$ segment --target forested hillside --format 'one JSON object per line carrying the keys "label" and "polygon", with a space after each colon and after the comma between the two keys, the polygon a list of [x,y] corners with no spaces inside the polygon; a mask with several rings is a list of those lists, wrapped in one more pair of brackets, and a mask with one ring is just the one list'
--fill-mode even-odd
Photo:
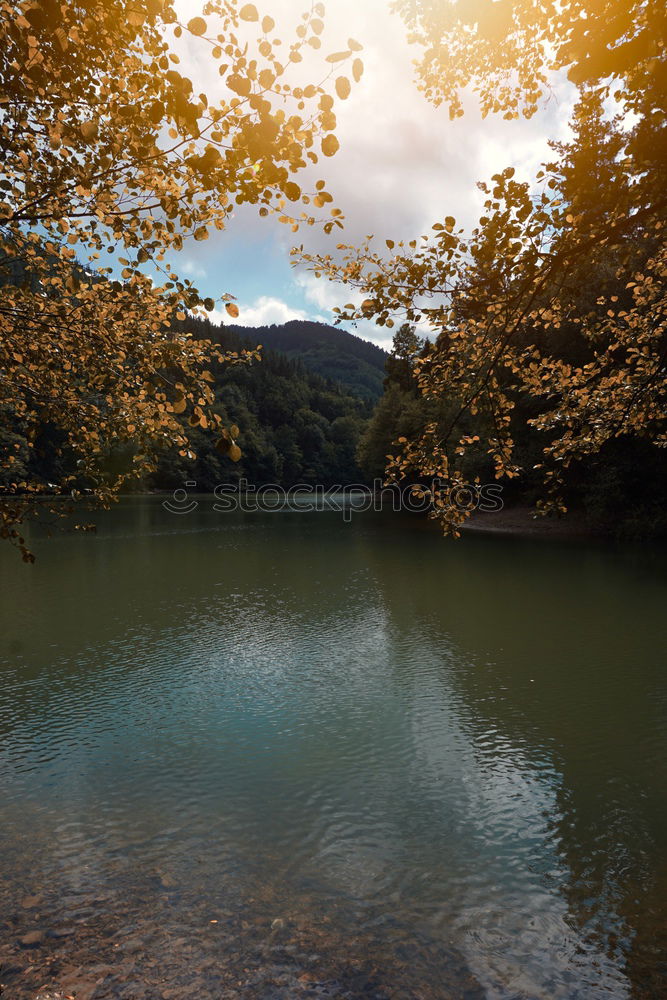
{"label": "forested hillside", "polygon": [[299,360],[311,371],[339,383],[358,396],[375,401],[382,395],[387,353],[372,343],[343,330],[321,323],[294,320],[285,324],[260,327],[231,327],[231,330],[254,346],[258,344]]}
{"label": "forested hillside", "polygon": [[[216,376],[214,409],[221,415],[224,426],[237,425],[242,456],[236,464],[216,448],[216,437],[200,427],[185,427],[196,458],[194,462],[172,451],[164,455],[150,485],[159,488],[173,488],[192,478],[200,489],[212,489],[217,483],[234,483],[242,479],[257,485],[270,483],[288,487],[301,483],[329,485],[363,482],[365,478],[356,461],[358,444],[372,411],[372,405],[364,395],[310,371],[298,356],[290,357],[281,352],[263,349],[261,362],[214,369]],[[187,324],[196,335],[209,338],[228,351],[239,351],[246,346],[271,341],[271,336],[258,340],[258,334],[273,333],[278,341],[284,328],[276,327],[256,331],[238,327],[214,326],[205,321],[188,320]],[[335,361],[337,337],[341,341],[340,363],[352,365],[349,343],[359,340],[335,329],[323,327],[327,334],[330,354]]]}
{"label": "forested hillside", "polygon": [[[297,324],[301,329],[287,331],[284,342],[293,344],[292,357],[278,351],[262,350],[262,360],[244,364],[212,364],[214,402],[212,412],[219,414],[223,426],[238,426],[238,444],[242,454],[238,461],[231,461],[227,450],[219,450],[220,438],[210,427],[194,426],[185,412],[178,418],[189,443],[188,449],[163,450],[155,473],[132,480],[128,489],[173,489],[193,480],[199,490],[211,490],[219,483],[238,483],[242,478],[255,485],[274,483],[287,487],[303,482],[328,486],[365,481],[355,458],[360,438],[372,413],[372,403],[362,384],[359,392],[314,373],[299,358],[296,345],[300,342],[306,350],[309,324]],[[76,458],[46,413],[34,438],[28,435],[23,421],[7,409],[0,427],[0,445],[18,455],[11,474],[25,476],[46,485],[76,474]],[[372,371],[381,382],[383,370],[355,358],[354,353],[384,356],[384,352],[344,332],[322,326],[311,357],[324,359],[317,345],[327,344],[326,356],[348,371],[353,385],[355,367],[358,363],[362,379]],[[281,341],[282,330],[279,326],[258,331],[214,325],[206,320],[189,318],[176,324],[179,336],[190,331],[196,340],[210,339],[229,354],[260,343],[259,334],[269,333],[265,340]],[[107,469],[111,475],[131,468],[137,448],[118,442],[108,450]],[[82,489],[90,487],[85,477],[75,480]],[[12,481],[5,474],[0,486],[10,487]]]}
{"label": "forested hillside", "polygon": [[[569,509],[577,511],[593,531],[625,538],[667,536],[667,516],[663,499],[667,493],[667,451],[655,448],[647,441],[626,436],[608,443],[603,453],[584,456],[571,472],[564,495]],[[430,348],[406,323],[394,337],[393,352],[387,363],[386,388],[361,439],[357,454],[360,466],[368,480],[386,475],[387,456],[399,453],[402,441],[414,439],[429,424],[442,435],[456,413],[455,399],[445,392],[435,398],[423,395],[414,372]],[[522,474],[503,484],[503,499],[506,506],[534,505],[541,495],[542,484],[540,462],[546,435],[530,421],[540,410],[512,387],[514,423],[514,452]],[[460,459],[463,474],[469,482],[496,483],[493,460],[480,441],[489,430],[489,425],[476,414],[457,418],[457,433],[469,439],[471,445]],[[570,330],[564,329],[551,345],[563,360],[572,360],[578,345]],[[412,470],[408,480],[430,487],[431,479]]]}

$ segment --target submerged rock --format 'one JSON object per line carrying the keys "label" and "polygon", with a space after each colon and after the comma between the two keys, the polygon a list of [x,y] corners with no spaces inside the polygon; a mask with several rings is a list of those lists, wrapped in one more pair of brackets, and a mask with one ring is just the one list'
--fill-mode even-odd
{"label": "submerged rock", "polygon": [[48,932],[48,936],[52,938],[59,939],[70,937],[75,934],[75,928],[71,927],[60,927],[52,929]]}
{"label": "submerged rock", "polygon": [[32,909],[38,907],[42,902],[44,898],[40,895],[32,895],[24,898],[21,902],[21,906],[26,909]]}
{"label": "submerged rock", "polygon": [[44,931],[40,930],[29,931],[18,940],[22,948],[33,948],[38,947],[43,943],[45,936]]}

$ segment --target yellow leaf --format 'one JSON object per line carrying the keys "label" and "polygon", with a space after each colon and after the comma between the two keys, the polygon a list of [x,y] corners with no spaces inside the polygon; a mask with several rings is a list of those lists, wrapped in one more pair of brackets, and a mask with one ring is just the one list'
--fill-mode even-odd
{"label": "yellow leaf", "polygon": [[195,17],[188,22],[187,27],[192,34],[198,36],[204,35],[207,29],[206,21],[201,17]]}
{"label": "yellow leaf", "polygon": [[233,318],[238,318],[239,314],[239,307],[234,303],[230,302],[225,304],[225,308],[228,314]]}
{"label": "yellow leaf", "polygon": [[273,30],[275,23],[274,19],[268,15],[263,18],[262,23],[262,31],[266,34]]}
{"label": "yellow leaf", "polygon": [[324,137],[321,146],[323,154],[328,157],[334,156],[339,148],[339,142],[335,135],[331,133]]}
{"label": "yellow leaf", "polygon": [[229,428],[231,435],[235,438],[237,438],[240,434],[240,430],[238,426],[234,424]]}
{"label": "yellow leaf", "polygon": [[364,68],[363,61],[358,58],[354,60],[352,67],[352,71],[355,82],[359,82],[363,74]]}
{"label": "yellow leaf", "polygon": [[340,99],[344,100],[349,97],[351,90],[350,82],[347,77],[342,76],[337,78],[335,86],[336,86],[336,91]]}
{"label": "yellow leaf", "polygon": [[196,241],[202,241],[208,239],[209,234],[208,229],[204,226],[200,226],[194,231],[193,236]]}
{"label": "yellow leaf", "polygon": [[354,51],[360,51],[364,48],[362,45],[352,38],[348,38],[348,44],[349,48]]}
{"label": "yellow leaf", "polygon": [[230,89],[242,97],[246,97],[250,94],[252,87],[251,82],[247,77],[243,77],[238,74],[232,74],[227,79],[227,84]]}
{"label": "yellow leaf", "polygon": [[257,21],[259,18],[257,8],[252,4],[247,4],[240,10],[239,15],[240,19],[248,22]]}
{"label": "yellow leaf", "polygon": [[91,120],[82,122],[80,126],[80,130],[81,134],[86,141],[92,141],[98,136],[98,124],[94,121]]}
{"label": "yellow leaf", "polygon": [[238,462],[242,456],[242,452],[239,446],[233,443],[229,449],[228,454],[229,458],[234,462]]}
{"label": "yellow leaf", "polygon": [[352,53],[348,50],[345,51],[337,52],[331,54],[326,57],[326,61],[330,63],[335,63],[347,59]]}

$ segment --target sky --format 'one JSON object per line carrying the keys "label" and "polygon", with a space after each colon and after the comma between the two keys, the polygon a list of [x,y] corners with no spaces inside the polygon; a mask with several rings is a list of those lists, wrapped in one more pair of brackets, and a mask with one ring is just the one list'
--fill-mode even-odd
{"label": "sky", "polygon": [[[475,183],[508,166],[515,167],[518,179],[530,180],[549,153],[548,139],[566,139],[575,90],[564,80],[554,79],[552,96],[531,120],[504,121],[501,117],[481,119],[473,97],[465,100],[466,116],[452,123],[446,107],[433,108],[416,88],[413,62],[419,51],[408,44],[403,20],[389,11],[389,0],[336,0],[327,5],[322,47],[304,68],[304,82],[318,82],[329,68],[323,55],[346,48],[350,35],[363,45],[364,76],[346,101],[336,101],[337,129],[340,149],[334,158],[321,158],[316,170],[345,216],[345,228],[327,236],[315,227],[307,227],[294,234],[274,218],[260,219],[252,207],[237,209],[226,230],[201,243],[189,242],[173,266],[192,279],[204,296],[235,295],[241,313],[237,323],[250,326],[285,322],[293,318],[334,322],[333,308],[354,300],[350,290],[290,266],[290,248],[301,242],[307,251],[335,253],[336,242],[359,243],[366,235],[375,235],[378,247],[385,247],[385,239],[412,239],[429,232],[433,224],[450,215],[467,228],[472,228],[480,214],[483,197]],[[178,67],[214,100],[224,87],[215,64],[207,65],[195,40],[188,39],[181,50],[182,66]],[[309,0],[257,0],[260,15],[271,14],[277,23],[276,34],[289,40],[302,12],[310,6]],[[388,349],[393,332],[364,322],[354,332]],[[179,14],[185,21],[203,11],[197,0],[179,0]],[[225,314],[217,311],[211,318],[229,321]]]}

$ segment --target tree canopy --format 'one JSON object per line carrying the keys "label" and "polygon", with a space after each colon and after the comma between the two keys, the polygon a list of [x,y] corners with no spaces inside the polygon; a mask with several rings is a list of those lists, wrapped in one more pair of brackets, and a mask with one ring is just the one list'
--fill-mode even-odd
{"label": "tree canopy", "polygon": [[665,271],[665,110],[664,15],[649,3],[559,4],[524,2],[397,0],[394,6],[405,17],[412,41],[423,48],[417,75],[428,100],[447,102],[453,117],[462,114],[462,88],[471,87],[479,96],[483,113],[531,116],[548,89],[551,72],[566,72],[579,89],[571,142],[552,145],[554,156],[530,182],[519,181],[510,167],[481,183],[486,209],[472,233],[464,233],[452,215],[434,224],[432,233],[406,244],[387,239],[388,257],[371,246],[340,246],[340,256],[298,254],[318,275],[350,285],[366,295],[359,308],[347,307],[340,314],[348,319],[371,319],[388,327],[401,320],[430,330],[433,340],[414,360],[414,378],[424,399],[445,400],[447,418],[428,422],[396,444],[388,476],[420,478],[446,531],[456,534],[467,514],[448,503],[452,487],[469,485],[469,452],[482,450],[498,479],[513,479],[525,473],[514,451],[517,426],[529,425],[538,435],[541,454],[535,463],[546,489],[539,509],[565,511],[562,489],[575,465],[623,440],[644,439],[665,447],[667,402]]}
{"label": "tree canopy", "polygon": [[667,75],[664,59],[665,16],[661,6],[648,0],[566,0],[457,0],[448,3],[437,0],[394,0],[392,6],[405,20],[411,41],[423,51],[418,63],[418,81],[428,100],[447,103],[452,116],[463,115],[462,90],[469,86],[479,97],[483,114],[500,113],[509,118],[534,115],[542,99],[548,95],[554,74],[562,70],[577,85],[602,87],[638,114],[660,112],[664,122],[665,108],[655,99],[666,93]]}
{"label": "tree canopy", "polygon": [[[53,483],[24,478],[20,446],[10,445],[2,456],[8,499],[0,505],[0,532],[31,558],[19,528],[25,518],[39,509],[46,493],[66,492],[105,503],[127,481],[152,469],[162,448],[175,446],[187,454],[188,446],[178,416],[187,411],[192,425],[220,430],[220,447],[234,460],[241,453],[214,411],[209,361],[250,361],[257,352],[221,354],[174,326],[189,313],[215,307],[190,281],[173,272],[170,257],[189,237],[200,242],[222,228],[235,205],[253,204],[261,215],[274,214],[294,229],[318,221],[328,231],[343,224],[322,179],[308,192],[295,179],[305,166],[337,152],[333,90],[346,97],[350,85],[340,68],[348,59],[357,80],[363,69],[353,38],[345,49],[323,58],[322,81],[297,86],[292,77],[305,49],[320,49],[325,6],[316,2],[304,15],[291,42],[280,41],[273,18],[235,0],[209,0],[201,16],[181,23],[172,0],[4,1],[0,23],[0,286],[0,405],[5,421],[34,448],[45,422],[50,428],[50,448],[75,456],[78,470]],[[185,37],[219,68],[222,96],[194,92],[194,85],[179,69],[178,39]],[[132,460],[121,470],[111,453],[129,444]],[[239,315],[231,294],[220,289],[230,317]]]}

